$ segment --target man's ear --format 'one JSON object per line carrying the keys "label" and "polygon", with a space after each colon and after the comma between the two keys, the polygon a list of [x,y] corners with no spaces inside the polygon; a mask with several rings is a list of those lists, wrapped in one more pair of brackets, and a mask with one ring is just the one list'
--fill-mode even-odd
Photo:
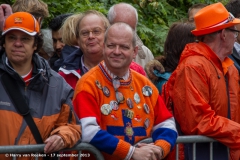
{"label": "man's ear", "polygon": [[134,48],[133,59],[135,59],[138,53],[138,48],[137,44]]}
{"label": "man's ear", "polygon": [[226,29],[222,29],[220,32],[220,36],[223,41],[227,40],[226,39]]}

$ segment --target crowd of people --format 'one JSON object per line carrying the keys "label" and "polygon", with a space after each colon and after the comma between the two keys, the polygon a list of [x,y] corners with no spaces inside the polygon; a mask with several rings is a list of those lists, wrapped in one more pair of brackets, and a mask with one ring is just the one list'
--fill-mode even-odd
{"label": "crowd of people", "polygon": [[[64,13],[53,18],[50,22],[48,28],[41,28],[43,19],[49,15],[48,6],[41,0],[16,0],[12,6],[5,4],[0,5],[0,105],[1,127],[0,140],[0,146],[14,145],[41,144],[45,143],[44,152],[46,154],[69,148],[82,142],[88,143],[100,150],[105,159],[148,160],[166,159],[171,160],[175,159],[176,150],[175,146],[178,135],[203,135],[217,140],[213,146],[213,160],[240,160],[240,20],[240,0],[230,0],[225,6],[220,2],[212,4],[196,4],[188,9],[188,20],[175,22],[170,27],[164,46],[164,54],[156,56],[145,46],[137,34],[138,12],[132,5],[121,2],[110,7],[107,15],[95,10],[90,10],[80,13]],[[198,143],[196,147],[196,160],[210,159],[209,143]],[[193,147],[189,144],[181,144],[179,151],[179,160],[192,159]],[[149,137],[153,139],[153,143],[138,143],[142,140]],[[12,158],[0,154],[0,159]],[[95,159],[92,154],[89,159]]]}

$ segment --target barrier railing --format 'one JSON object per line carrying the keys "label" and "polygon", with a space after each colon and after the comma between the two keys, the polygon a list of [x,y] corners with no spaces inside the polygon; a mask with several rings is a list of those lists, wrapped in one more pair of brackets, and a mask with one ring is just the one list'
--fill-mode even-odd
{"label": "barrier railing", "polygon": [[[213,160],[213,142],[217,142],[217,140],[204,136],[199,135],[195,135],[193,136],[179,136],[177,139],[176,144],[177,142],[176,147],[176,155],[175,159],[178,160],[179,156],[179,144],[188,143],[192,143],[193,149],[193,155],[192,160],[196,160],[196,144],[199,143],[209,143],[210,145],[210,151],[209,149],[210,156],[210,160]],[[146,139],[145,139],[139,142],[140,143],[150,143],[152,142],[152,138],[148,138]],[[229,147],[228,149],[228,155],[229,153]]]}
{"label": "barrier railing", "polygon": [[[62,151],[77,151],[79,152],[75,154],[71,153],[65,153],[60,152],[59,154],[53,153],[48,155],[44,154],[39,154],[43,152],[45,144],[37,145],[24,145],[4,146],[0,146],[0,154],[5,154],[5,157],[10,157],[14,160],[20,156],[24,157],[22,156],[29,157],[27,156],[35,157],[35,160],[38,160],[39,157],[44,157],[48,156],[53,157],[58,157],[58,160],[59,158],[67,156],[78,157],[79,160],[83,157],[87,157],[91,156],[89,154],[85,154],[80,151],[84,150],[89,151],[99,160],[104,160],[104,159],[100,151],[98,150],[93,146],[87,143],[81,143],[69,149],[65,149]],[[193,147],[193,160],[196,160],[196,143],[202,143],[209,142],[210,144],[210,160],[214,159],[213,158],[213,142],[217,142],[217,141],[211,138],[204,136],[179,136],[177,140],[176,149],[176,160],[178,159],[179,153],[179,144],[182,143],[192,143]],[[152,142],[152,138],[148,138],[141,141],[139,142],[143,143],[150,143]],[[24,153],[25,154],[20,154],[20,153]],[[29,153],[31,154],[26,154]]]}

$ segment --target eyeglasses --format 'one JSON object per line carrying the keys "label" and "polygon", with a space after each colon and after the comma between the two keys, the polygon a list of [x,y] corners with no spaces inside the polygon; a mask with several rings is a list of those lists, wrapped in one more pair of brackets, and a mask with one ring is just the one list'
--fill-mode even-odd
{"label": "eyeglasses", "polygon": [[120,86],[121,85],[120,82],[119,78],[114,78],[112,81],[115,92],[116,98],[118,104],[126,102],[125,101],[125,99],[122,93],[118,91],[118,89]]}
{"label": "eyeglasses", "polygon": [[232,32],[234,32],[234,37],[237,38],[239,34],[240,31],[238,30],[233,29],[229,28],[226,28],[226,30],[228,30]]}
{"label": "eyeglasses", "polygon": [[101,34],[101,33],[105,31],[105,30],[100,29],[102,28],[94,28],[94,29],[90,31],[88,30],[83,30],[80,32],[80,36],[85,37],[89,37],[90,35],[91,32],[93,36],[97,36]]}

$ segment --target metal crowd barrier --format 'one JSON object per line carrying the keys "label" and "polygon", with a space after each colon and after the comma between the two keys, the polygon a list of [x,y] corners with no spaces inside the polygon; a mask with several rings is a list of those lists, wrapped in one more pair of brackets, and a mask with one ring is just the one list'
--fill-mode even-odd
{"label": "metal crowd barrier", "polygon": [[[196,160],[196,144],[199,143],[209,143],[210,145],[210,151],[209,149],[210,155],[210,160],[213,160],[213,142],[217,142],[217,140],[215,140],[215,139],[204,136],[199,135],[195,135],[193,136],[178,136],[176,143],[176,155],[175,160],[178,160],[179,158],[179,144],[192,143],[193,149],[193,155],[192,160]],[[149,138],[145,139],[139,142],[140,143],[152,143],[152,138]],[[228,149],[228,156],[229,154],[229,147]]]}
{"label": "metal crowd barrier", "polygon": [[[5,157],[10,157],[14,160],[16,160],[19,156],[23,157],[24,156],[28,157],[29,156],[35,157],[35,160],[38,160],[39,157],[43,157],[47,155],[43,154],[39,154],[43,152],[45,144],[40,144],[42,145],[24,145],[4,146],[0,146],[0,154],[5,154]],[[76,154],[63,152],[57,153],[52,153],[47,156],[54,157],[58,157],[58,159],[65,156],[70,157],[68,156],[74,157],[78,156],[78,160],[81,160],[81,157],[87,157],[91,156],[87,153],[86,154],[81,152],[83,150],[90,151],[97,159],[98,160],[104,160],[104,159],[100,151],[99,151],[93,146],[87,143],[81,143],[69,149],[65,149],[62,151],[79,151]],[[179,144],[182,143],[192,143],[193,147],[193,160],[196,160],[196,143],[202,143],[209,142],[210,144],[210,160],[214,159],[213,158],[213,142],[217,142],[217,141],[211,138],[204,136],[179,136],[177,140],[176,149],[176,160],[178,160],[179,152]],[[139,142],[144,143],[150,143],[152,142],[152,138],[148,138],[141,141]],[[20,153],[24,153],[25,154],[20,154]],[[26,154],[26,153],[30,153],[31,154]]]}

